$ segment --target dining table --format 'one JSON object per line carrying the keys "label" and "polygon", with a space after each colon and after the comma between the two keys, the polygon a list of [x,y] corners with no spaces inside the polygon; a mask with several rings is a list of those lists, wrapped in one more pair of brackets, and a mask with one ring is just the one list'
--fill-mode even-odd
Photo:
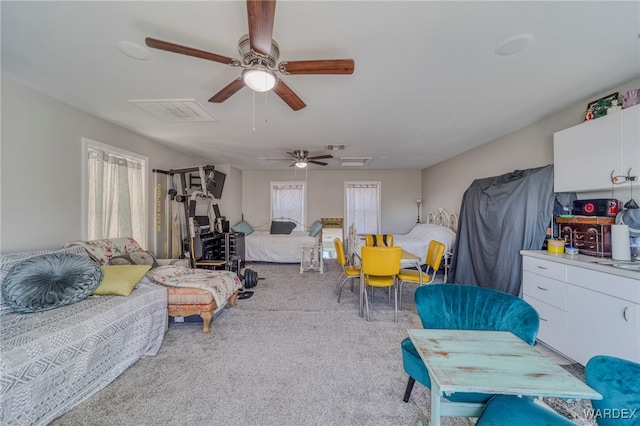
{"label": "dining table", "polygon": [[[401,263],[405,262],[413,265],[419,269],[420,265],[421,258],[418,256],[403,249],[402,248],[401,259]],[[362,317],[364,316],[364,279],[362,270],[361,269],[360,282],[360,289],[359,312],[359,316]],[[362,257],[361,253],[355,252],[356,257],[361,261]]]}
{"label": "dining table", "polygon": [[602,399],[601,394],[591,388],[582,381],[542,354],[509,331],[447,330],[449,329],[408,329],[409,337],[417,350],[428,371],[431,382],[431,414],[430,426],[440,426],[442,416],[478,417],[485,404],[450,402],[445,397],[458,392],[513,395],[532,398],[554,397],[569,400],[587,399],[596,400]]}

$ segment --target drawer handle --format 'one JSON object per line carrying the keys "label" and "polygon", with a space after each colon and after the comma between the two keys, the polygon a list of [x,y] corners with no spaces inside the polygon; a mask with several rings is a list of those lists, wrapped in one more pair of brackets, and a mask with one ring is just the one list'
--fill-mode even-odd
{"label": "drawer handle", "polygon": [[629,321],[628,316],[628,312],[629,308],[627,307],[625,307],[623,311],[623,317],[627,323]]}
{"label": "drawer handle", "polygon": [[538,269],[542,269],[545,270],[549,268],[538,265],[537,267]]}
{"label": "drawer handle", "polygon": [[540,287],[542,286],[537,286],[537,288],[544,291],[548,291],[548,289],[546,288]]}

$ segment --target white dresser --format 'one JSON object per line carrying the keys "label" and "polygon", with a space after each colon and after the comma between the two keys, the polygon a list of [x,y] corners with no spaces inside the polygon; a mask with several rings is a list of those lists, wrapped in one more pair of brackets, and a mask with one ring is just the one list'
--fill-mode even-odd
{"label": "white dresser", "polygon": [[640,362],[640,272],[616,268],[612,266],[595,263],[603,260],[591,256],[554,254],[543,251],[521,251],[523,258],[523,298],[538,310],[540,318],[539,340],[564,355],[584,365],[594,355],[606,354]]}
{"label": "white dresser", "polygon": [[343,218],[321,218],[322,223],[323,225],[321,237],[321,241],[323,250],[323,257],[331,259],[336,259],[335,245],[334,241],[337,237],[344,242],[343,227]]}

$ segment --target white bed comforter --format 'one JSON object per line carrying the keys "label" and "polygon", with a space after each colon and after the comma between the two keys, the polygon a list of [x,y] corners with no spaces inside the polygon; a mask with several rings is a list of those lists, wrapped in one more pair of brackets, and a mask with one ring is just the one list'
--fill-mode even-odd
{"label": "white bed comforter", "polygon": [[425,260],[429,244],[432,240],[436,240],[445,244],[445,252],[451,251],[455,240],[455,232],[449,228],[440,225],[430,224],[417,224],[410,232],[404,235],[394,235],[394,245],[399,245],[405,250],[418,256],[424,261]]}
{"label": "white bed comforter", "polygon": [[[418,256],[421,260],[421,264],[425,263],[426,256],[429,244],[432,240],[436,240],[445,244],[445,252],[451,251],[453,247],[455,239],[455,232],[449,228],[444,226],[432,224],[417,224],[409,233],[401,235],[393,234],[393,246],[400,246],[406,251]],[[358,252],[360,251],[360,247],[365,244],[363,240],[359,240]],[[412,266],[410,263],[403,263],[402,266],[407,267]]]}
{"label": "white bed comforter", "polygon": [[249,235],[245,236],[245,259],[248,261],[255,261],[281,263],[299,263],[301,259],[301,246],[314,246],[317,242],[317,238],[309,236],[309,233],[305,231],[294,231],[290,234],[272,234],[268,231],[255,231]]}

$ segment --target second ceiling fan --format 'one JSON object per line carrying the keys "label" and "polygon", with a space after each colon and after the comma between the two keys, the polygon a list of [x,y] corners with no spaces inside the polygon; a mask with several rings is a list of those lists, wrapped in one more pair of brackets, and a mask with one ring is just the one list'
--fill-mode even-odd
{"label": "second ceiling fan", "polygon": [[325,159],[330,159],[334,157],[330,154],[314,156],[309,156],[309,152],[306,150],[295,150],[292,152],[286,152],[296,160],[288,166],[291,167],[295,166],[299,168],[305,168],[310,163],[325,166],[329,163],[318,161],[316,160]]}
{"label": "second ceiling fan", "polygon": [[272,39],[276,0],[247,0],[248,23],[249,33],[240,38],[238,49],[241,56],[241,60],[148,37],[145,41],[147,46],[153,48],[214,61],[236,67],[243,68],[242,75],[230,83],[208,100],[211,102],[222,103],[246,85],[255,91],[262,92],[272,90],[291,108],[295,111],[303,109],[306,105],[298,95],[277,76],[276,72],[286,75],[311,74],[352,74],[354,70],[354,59],[284,61],[277,63],[280,53],[278,44]]}

